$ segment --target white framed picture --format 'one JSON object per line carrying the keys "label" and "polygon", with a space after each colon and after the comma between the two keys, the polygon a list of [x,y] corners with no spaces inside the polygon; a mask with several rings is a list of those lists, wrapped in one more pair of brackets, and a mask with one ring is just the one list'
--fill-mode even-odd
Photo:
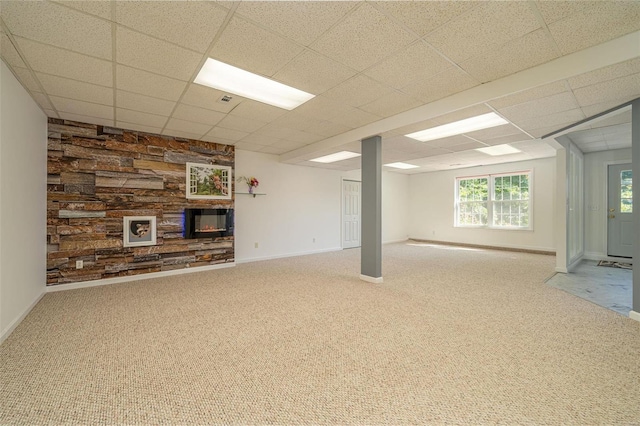
{"label": "white framed picture", "polygon": [[123,216],[123,246],[126,247],[149,246],[156,245],[156,216]]}
{"label": "white framed picture", "polygon": [[232,195],[231,184],[232,186],[232,171],[231,167],[226,166],[192,163],[186,163],[186,198],[191,199],[231,199]]}

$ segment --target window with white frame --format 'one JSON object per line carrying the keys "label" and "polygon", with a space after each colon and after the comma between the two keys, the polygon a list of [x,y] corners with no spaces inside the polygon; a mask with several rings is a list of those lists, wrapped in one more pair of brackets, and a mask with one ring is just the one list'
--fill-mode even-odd
{"label": "window with white frame", "polygon": [[506,229],[531,229],[532,220],[531,215],[531,201],[530,197],[531,185],[531,171],[523,172],[456,178],[456,210],[455,225],[461,227],[486,227]]}

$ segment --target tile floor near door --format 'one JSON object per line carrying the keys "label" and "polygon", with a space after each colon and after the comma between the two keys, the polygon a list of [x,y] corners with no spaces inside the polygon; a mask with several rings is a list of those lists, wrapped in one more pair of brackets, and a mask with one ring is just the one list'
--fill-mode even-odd
{"label": "tile floor near door", "polygon": [[573,272],[568,274],[558,273],[547,281],[548,285],[562,290],[624,315],[628,317],[632,303],[632,270],[613,267],[598,266],[598,261],[583,260]]}

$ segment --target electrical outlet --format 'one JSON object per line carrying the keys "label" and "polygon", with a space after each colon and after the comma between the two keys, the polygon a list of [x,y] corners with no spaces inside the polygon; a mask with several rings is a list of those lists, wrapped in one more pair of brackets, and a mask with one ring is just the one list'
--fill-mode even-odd
{"label": "electrical outlet", "polygon": [[314,236],[313,241],[314,244],[316,242],[316,238]]}
{"label": "electrical outlet", "polygon": [[259,246],[258,242],[255,242],[254,247],[257,249]]}
{"label": "electrical outlet", "polygon": [[76,269],[83,269],[83,260],[77,260],[76,263]]}

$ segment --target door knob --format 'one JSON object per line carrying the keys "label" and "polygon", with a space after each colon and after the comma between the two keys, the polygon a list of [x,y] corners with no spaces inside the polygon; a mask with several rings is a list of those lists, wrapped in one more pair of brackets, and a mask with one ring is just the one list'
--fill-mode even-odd
{"label": "door knob", "polygon": [[615,218],[615,215],[614,214],[610,214],[609,217],[611,219]]}
{"label": "door knob", "polygon": [[614,212],[615,210],[615,208],[609,208],[609,212]]}

